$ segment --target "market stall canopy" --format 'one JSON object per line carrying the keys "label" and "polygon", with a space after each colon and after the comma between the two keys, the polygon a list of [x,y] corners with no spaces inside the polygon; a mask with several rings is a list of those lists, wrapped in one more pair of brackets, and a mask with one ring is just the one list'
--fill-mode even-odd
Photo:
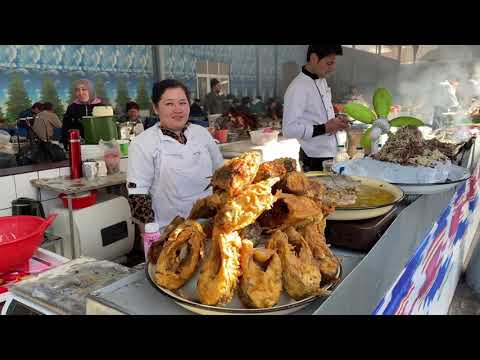
{"label": "market stall canopy", "polygon": [[422,62],[440,62],[463,61],[469,61],[473,60],[475,51],[472,47],[463,45],[442,45],[428,52],[419,58],[417,58],[417,61]]}

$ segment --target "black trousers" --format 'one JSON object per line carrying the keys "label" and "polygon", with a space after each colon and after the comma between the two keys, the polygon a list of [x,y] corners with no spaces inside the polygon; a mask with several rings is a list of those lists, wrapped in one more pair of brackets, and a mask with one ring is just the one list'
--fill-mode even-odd
{"label": "black trousers", "polygon": [[300,160],[303,164],[303,170],[304,172],[313,171],[323,171],[323,161],[333,159],[333,157],[321,158],[316,158],[307,156],[303,150],[304,149],[300,149],[299,158]]}

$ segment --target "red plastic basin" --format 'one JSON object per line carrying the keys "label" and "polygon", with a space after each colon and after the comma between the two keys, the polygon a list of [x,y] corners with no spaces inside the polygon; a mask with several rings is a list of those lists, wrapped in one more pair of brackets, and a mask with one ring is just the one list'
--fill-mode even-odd
{"label": "red plastic basin", "polygon": [[[76,198],[72,198],[72,208],[75,209],[80,209],[88,207],[95,204],[96,203],[97,195],[97,190],[91,190],[89,195],[79,196],[74,197]],[[59,196],[61,199],[65,208],[68,208],[68,202],[67,198],[65,194],[60,194]]]}
{"label": "red plastic basin", "polygon": [[51,214],[47,219],[35,216],[10,216],[0,217],[0,273],[3,273],[15,270],[25,265],[37,249],[41,244],[44,238],[44,233],[47,228],[56,218],[58,214]]}

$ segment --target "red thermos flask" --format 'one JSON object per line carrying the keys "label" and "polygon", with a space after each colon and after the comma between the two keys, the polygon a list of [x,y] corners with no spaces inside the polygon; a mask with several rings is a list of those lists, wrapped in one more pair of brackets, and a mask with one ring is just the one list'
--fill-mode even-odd
{"label": "red thermos flask", "polygon": [[76,179],[82,177],[81,154],[80,133],[78,129],[73,129],[69,131],[70,157],[70,165],[71,179]]}

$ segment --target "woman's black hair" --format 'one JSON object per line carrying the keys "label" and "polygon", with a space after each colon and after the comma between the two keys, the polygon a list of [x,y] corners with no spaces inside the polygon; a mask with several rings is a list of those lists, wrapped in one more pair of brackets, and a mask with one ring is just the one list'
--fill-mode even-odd
{"label": "woman's black hair", "polygon": [[159,101],[166,90],[172,88],[180,88],[184,90],[186,96],[189,103],[190,103],[190,93],[187,87],[181,82],[177,80],[173,79],[166,79],[159,82],[154,83],[152,91],[151,99],[155,107]]}

